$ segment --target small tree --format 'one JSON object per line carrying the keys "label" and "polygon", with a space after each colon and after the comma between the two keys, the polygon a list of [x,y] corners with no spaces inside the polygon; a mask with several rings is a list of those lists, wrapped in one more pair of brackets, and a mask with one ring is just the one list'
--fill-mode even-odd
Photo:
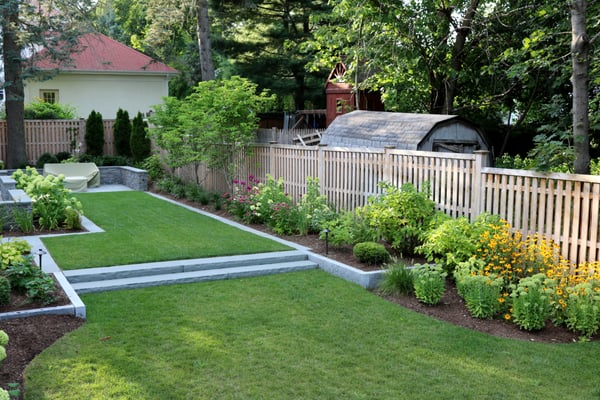
{"label": "small tree", "polygon": [[86,121],[86,131],[85,135],[86,149],[86,153],[93,156],[100,156],[103,154],[104,140],[104,132],[103,121],[101,113],[92,110],[88,117]]}
{"label": "small tree", "polygon": [[140,162],[151,155],[151,142],[147,134],[148,123],[143,119],[141,112],[138,113],[132,122],[132,125],[130,143],[131,154],[134,162]]}
{"label": "small tree", "polygon": [[114,135],[114,141],[116,153],[121,156],[127,157],[131,156],[130,139],[131,141],[132,124],[129,117],[128,111],[120,109],[119,107],[116,117],[113,129]]}
{"label": "small tree", "polygon": [[[203,162],[210,168],[219,169],[224,173],[226,181],[231,184],[236,171],[232,162],[234,154],[247,149],[249,144],[253,142],[258,124],[257,113],[266,109],[273,100],[273,96],[268,96],[266,92],[257,93],[257,85],[244,78],[235,76],[228,80],[201,82],[194,88],[194,92],[183,100],[172,98],[166,98],[164,103],[156,107],[156,113],[150,121],[157,127],[150,132],[156,144],[168,152],[167,164],[172,168],[187,166],[193,166],[196,173],[198,164]],[[197,183],[200,183],[199,178],[196,174]]]}

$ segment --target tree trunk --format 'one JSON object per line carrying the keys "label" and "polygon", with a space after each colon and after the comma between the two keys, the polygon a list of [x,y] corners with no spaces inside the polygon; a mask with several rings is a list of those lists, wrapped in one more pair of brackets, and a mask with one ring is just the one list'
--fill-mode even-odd
{"label": "tree trunk", "polygon": [[589,53],[590,41],[586,31],[586,16],[587,0],[575,0],[571,2],[571,17],[572,35],[571,50],[573,74],[572,77],[573,99],[572,115],[573,119],[573,133],[575,157],[574,164],[574,172],[581,174],[589,174],[590,170],[589,125],[589,95],[588,91],[589,79]]}
{"label": "tree trunk", "polygon": [[445,94],[444,97],[443,114],[451,114],[454,110],[454,100],[456,95],[459,75],[463,68],[466,40],[472,29],[472,22],[479,4],[480,0],[472,0],[461,21],[460,26],[456,28],[456,39],[453,47],[451,65],[452,70],[451,75],[445,80],[444,85]]}
{"label": "tree trunk", "polygon": [[197,20],[197,34],[200,58],[201,76],[203,81],[215,80],[214,66],[212,57],[212,53],[210,41],[210,24],[208,14],[208,0],[196,0]]}
{"label": "tree trunk", "polygon": [[2,18],[2,27],[3,53],[6,102],[5,100],[7,129],[7,153],[6,168],[17,168],[22,167],[27,164],[24,129],[24,90],[21,72],[22,68],[21,49],[17,41],[16,34],[12,28],[18,24],[18,1],[10,1],[4,6]]}

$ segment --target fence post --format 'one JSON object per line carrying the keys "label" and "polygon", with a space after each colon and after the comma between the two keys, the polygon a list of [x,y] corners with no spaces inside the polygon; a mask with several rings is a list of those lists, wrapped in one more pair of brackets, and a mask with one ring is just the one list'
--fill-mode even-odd
{"label": "fence post", "polygon": [[483,186],[483,175],[482,170],[489,166],[490,151],[485,150],[474,151],[475,159],[473,167],[470,213],[470,220],[472,221],[483,212],[484,197],[485,189]]}
{"label": "fence post", "polygon": [[[269,144],[269,169],[268,174],[274,177],[278,177],[275,173],[276,164],[275,155],[275,147],[278,143],[275,141],[270,141]],[[266,181],[266,176],[267,174],[266,173],[264,178]]]}
{"label": "fence post", "polygon": [[325,185],[324,181],[325,175],[325,167],[324,150],[327,144],[318,143],[318,147],[317,168],[317,172],[319,183],[319,190],[321,194],[324,194]]}
{"label": "fence post", "polygon": [[392,145],[386,145],[388,146],[384,146],[383,171],[382,170],[383,174],[382,181],[394,184],[391,171],[392,170],[391,165],[391,161],[390,150],[394,150],[396,147]]}

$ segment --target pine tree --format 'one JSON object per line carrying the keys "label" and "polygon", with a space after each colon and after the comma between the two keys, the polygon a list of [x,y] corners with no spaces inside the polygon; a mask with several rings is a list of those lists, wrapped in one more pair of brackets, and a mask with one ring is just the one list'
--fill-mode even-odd
{"label": "pine tree", "polygon": [[92,110],[86,121],[85,141],[86,145],[86,153],[93,156],[101,156],[103,153],[103,149],[105,141],[104,138],[104,132],[103,119],[101,113]]}
{"label": "pine tree", "polygon": [[128,157],[131,156],[130,140],[131,136],[132,126],[129,117],[128,111],[119,108],[117,112],[116,119],[113,127],[115,148],[117,155]]}
{"label": "pine tree", "polygon": [[130,145],[131,153],[134,162],[140,162],[151,155],[151,142],[147,135],[147,122],[143,120],[144,119],[140,111],[132,121],[132,125]]}

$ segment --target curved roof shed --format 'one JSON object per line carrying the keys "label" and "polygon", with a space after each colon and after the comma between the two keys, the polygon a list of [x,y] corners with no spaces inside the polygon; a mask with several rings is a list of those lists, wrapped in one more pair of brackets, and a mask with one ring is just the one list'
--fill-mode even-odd
{"label": "curved roof shed", "polygon": [[482,130],[475,125],[455,115],[442,115],[361,111],[354,111],[343,115],[338,116],[326,130],[322,136],[321,143],[334,147],[359,147],[380,148],[392,146],[398,149],[449,152],[460,153],[471,153],[476,150],[489,150],[488,143]]}

